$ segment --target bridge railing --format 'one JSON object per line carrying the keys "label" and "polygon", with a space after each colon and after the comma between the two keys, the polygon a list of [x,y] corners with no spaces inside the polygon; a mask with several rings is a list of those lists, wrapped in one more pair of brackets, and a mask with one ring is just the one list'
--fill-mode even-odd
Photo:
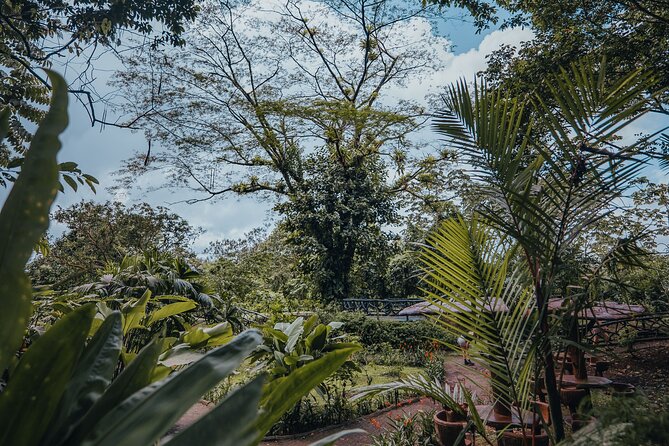
{"label": "bridge railing", "polygon": [[345,311],[358,311],[370,316],[397,316],[401,310],[422,301],[421,299],[362,299],[353,298],[342,300],[342,306]]}

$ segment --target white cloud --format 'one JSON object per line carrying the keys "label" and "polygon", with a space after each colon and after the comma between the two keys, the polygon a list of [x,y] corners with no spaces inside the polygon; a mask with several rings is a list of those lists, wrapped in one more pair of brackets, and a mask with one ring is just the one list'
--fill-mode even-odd
{"label": "white cloud", "polygon": [[504,45],[510,45],[518,47],[521,42],[531,40],[534,36],[531,30],[520,28],[511,28],[503,30],[494,31],[485,36],[477,48],[472,48],[465,52],[457,54],[448,50],[450,43],[446,38],[440,38],[439,43],[435,44],[434,53],[441,61],[442,68],[426,77],[418,79],[408,84],[406,89],[393,91],[391,96],[403,99],[411,99],[424,98],[428,95],[439,91],[444,87],[463,78],[471,81],[477,73],[485,69],[487,64],[486,57]]}
{"label": "white cloud", "polygon": [[[128,203],[146,201],[153,205],[166,206],[186,219],[194,226],[199,226],[208,231],[195,242],[196,251],[201,252],[210,242],[218,239],[239,237],[253,228],[271,223],[271,204],[248,198],[239,199],[235,197],[189,205],[183,204],[168,205],[194,196],[192,191],[176,191],[161,190],[147,194],[146,189],[135,188],[120,190],[114,195],[104,190],[115,182],[112,173],[120,168],[124,160],[147,145],[141,134],[110,127],[101,132],[96,128],[91,128],[87,116],[80,105],[73,101],[70,109],[71,123],[63,136],[64,149],[58,159],[78,162],[84,171],[97,177],[101,183],[97,196],[81,188],[77,193],[69,191],[65,194],[59,194],[56,204],[65,207],[84,199],[93,199],[97,201],[117,200]],[[531,31],[513,28],[489,33],[476,48],[457,54],[451,51],[451,40],[434,35],[428,21],[416,18],[394,30],[397,45],[420,45],[428,47],[439,69],[424,76],[409,79],[403,87],[394,87],[390,94],[393,99],[420,99],[462,77],[470,79],[479,71],[485,69],[485,57],[503,44],[515,44],[532,38]],[[277,0],[272,2],[257,1],[255,6],[262,5],[256,14],[266,19],[269,14],[268,10],[284,3]],[[337,26],[330,18],[322,15],[318,17],[325,26]],[[108,55],[102,61],[107,67],[120,66]],[[143,185],[155,184],[156,177],[138,180]],[[323,6],[315,2],[302,2],[311,9]],[[101,95],[110,92],[112,88],[98,85]],[[5,192],[0,191],[0,201],[4,201]],[[62,232],[62,227],[54,228],[55,233]]]}

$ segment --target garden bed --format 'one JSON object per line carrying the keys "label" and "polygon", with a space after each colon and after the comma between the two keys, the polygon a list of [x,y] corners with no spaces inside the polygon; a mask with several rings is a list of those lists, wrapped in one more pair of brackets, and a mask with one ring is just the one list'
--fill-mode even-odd
{"label": "garden bed", "polygon": [[632,384],[645,394],[652,403],[665,410],[669,410],[669,384],[667,380],[667,372],[669,368],[669,340],[655,341],[642,344],[637,344],[631,352],[619,348],[615,353],[615,359],[605,375],[614,381]]}

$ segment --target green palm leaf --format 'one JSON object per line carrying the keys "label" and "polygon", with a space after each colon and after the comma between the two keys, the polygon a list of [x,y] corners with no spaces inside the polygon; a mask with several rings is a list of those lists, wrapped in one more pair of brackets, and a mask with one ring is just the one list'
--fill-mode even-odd
{"label": "green palm leaf", "polygon": [[421,258],[424,268],[427,297],[430,302],[442,310],[442,314],[435,319],[444,329],[456,336],[470,331],[474,333],[472,343],[472,355],[488,367],[495,378],[492,383],[496,400],[510,408],[514,401],[526,401],[530,390],[527,384],[533,371],[534,357],[537,347],[536,340],[537,320],[532,292],[523,273],[526,266],[511,268],[510,264],[514,251],[506,241],[476,217],[469,223],[461,217],[446,220],[428,239],[428,247],[422,253]]}

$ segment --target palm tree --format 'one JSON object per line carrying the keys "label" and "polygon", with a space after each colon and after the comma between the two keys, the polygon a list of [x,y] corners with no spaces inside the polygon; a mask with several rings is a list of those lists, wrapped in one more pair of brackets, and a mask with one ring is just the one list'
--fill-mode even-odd
{"label": "palm tree", "polygon": [[[484,198],[471,212],[472,218],[457,217],[447,221],[431,236],[422,257],[430,301],[443,308],[444,316],[438,321],[451,332],[462,333],[463,326],[474,332],[473,349],[491,371],[496,402],[508,409],[527,398],[534,364],[538,361],[543,371],[556,439],[565,437],[553,359],[555,328],[548,316],[548,300],[553,294],[555,279],[563,266],[562,259],[582,234],[609,212],[615,212],[616,200],[621,199],[645,163],[638,149],[652,137],[646,137],[623,147],[616,140],[620,132],[650,109],[649,104],[655,94],[648,94],[656,83],[652,74],[638,70],[622,78],[610,79],[606,73],[606,59],[596,62],[586,58],[546,80],[551,97],[518,98],[503,90],[490,88],[483,82],[476,82],[471,87],[462,81],[450,87],[444,97],[445,109],[436,116],[436,128],[473,168],[473,176]],[[490,312],[491,299],[500,299],[508,308],[507,312]],[[452,312],[454,302],[470,311]]]}

